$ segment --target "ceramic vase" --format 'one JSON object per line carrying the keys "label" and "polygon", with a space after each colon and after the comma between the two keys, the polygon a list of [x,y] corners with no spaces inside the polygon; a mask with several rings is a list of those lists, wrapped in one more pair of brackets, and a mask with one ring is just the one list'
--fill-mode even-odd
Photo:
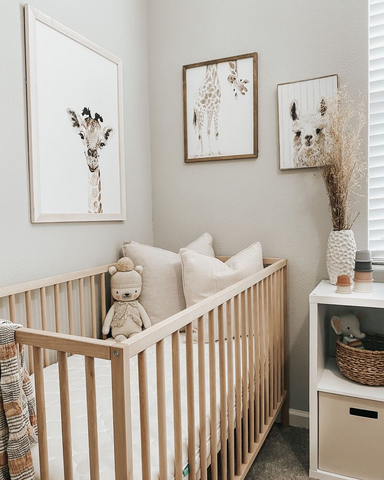
{"label": "ceramic vase", "polygon": [[348,275],[351,279],[353,278],[355,258],[356,248],[356,244],[353,231],[351,230],[342,230],[340,231],[333,231],[329,234],[326,258],[328,274],[331,284],[336,285],[338,275]]}

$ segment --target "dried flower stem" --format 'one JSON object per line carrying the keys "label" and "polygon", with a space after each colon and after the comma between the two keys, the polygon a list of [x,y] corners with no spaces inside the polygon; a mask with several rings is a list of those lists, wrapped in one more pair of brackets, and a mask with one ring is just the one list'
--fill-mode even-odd
{"label": "dried flower stem", "polygon": [[333,230],[338,231],[351,229],[358,214],[352,219],[353,207],[352,192],[358,187],[365,168],[361,153],[362,139],[361,134],[366,121],[364,105],[360,104],[355,111],[352,99],[343,87],[338,90],[336,97],[327,101],[328,108],[327,113],[330,122],[327,131],[327,145],[323,153],[323,167],[322,174],[329,200],[333,226]]}

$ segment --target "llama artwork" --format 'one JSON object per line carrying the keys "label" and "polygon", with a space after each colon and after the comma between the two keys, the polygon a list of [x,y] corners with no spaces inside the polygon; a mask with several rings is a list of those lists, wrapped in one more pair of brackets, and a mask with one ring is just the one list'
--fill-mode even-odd
{"label": "llama artwork", "polygon": [[329,118],[329,106],[337,91],[337,74],[314,79],[296,82],[291,82],[278,85],[277,89],[278,97],[280,164],[280,169],[297,169],[323,166],[323,155],[329,144],[328,132]]}
{"label": "llama artwork", "polygon": [[80,138],[83,145],[85,156],[88,168],[88,213],[103,213],[102,196],[102,186],[99,162],[100,151],[106,146],[113,135],[114,131],[111,126],[102,127],[103,119],[101,115],[96,112],[93,119],[90,108],[84,107],[81,114],[67,107],[67,113],[71,124],[75,132]]}
{"label": "llama artwork", "polygon": [[322,98],[319,103],[317,111],[313,113],[309,113],[301,116],[297,100],[292,101],[289,109],[292,120],[293,143],[294,153],[294,164],[295,168],[299,168],[311,166],[316,167],[321,166],[322,158],[322,153],[326,145],[326,138],[325,134],[327,123],[327,118],[326,114],[327,110],[326,100]]}
{"label": "llama artwork", "polygon": [[243,57],[235,57],[184,67],[184,87],[186,91],[185,100],[185,115],[186,161],[195,161],[242,158],[255,158],[257,153],[255,124],[257,103],[255,101],[257,54],[251,54]]}

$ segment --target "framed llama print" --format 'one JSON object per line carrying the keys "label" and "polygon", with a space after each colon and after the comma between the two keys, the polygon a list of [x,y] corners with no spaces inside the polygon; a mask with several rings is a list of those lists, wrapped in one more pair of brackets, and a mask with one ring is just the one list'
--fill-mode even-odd
{"label": "framed llama print", "polygon": [[184,155],[186,163],[219,160],[253,159],[258,157],[257,116],[258,103],[257,99],[258,77],[257,53],[247,54],[183,66],[184,122]]}
{"label": "framed llama print", "polygon": [[303,81],[280,84],[277,88],[278,104],[279,138],[280,164],[280,170],[316,167],[322,167],[322,152],[326,145],[327,125],[328,121],[327,110],[327,102],[335,96],[337,91],[338,79],[337,74]]}
{"label": "framed llama print", "polygon": [[26,4],[25,10],[28,110],[29,157],[30,165],[31,219],[33,223],[52,222],[101,221],[125,220],[125,201],[123,135],[122,66],[121,60],[83,37]]}

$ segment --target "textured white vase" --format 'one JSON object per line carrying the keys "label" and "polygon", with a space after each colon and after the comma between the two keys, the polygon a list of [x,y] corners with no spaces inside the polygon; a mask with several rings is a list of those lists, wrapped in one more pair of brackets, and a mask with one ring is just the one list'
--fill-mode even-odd
{"label": "textured white vase", "polygon": [[355,261],[356,245],[354,234],[352,230],[342,230],[340,231],[332,231],[329,236],[326,256],[327,268],[328,274],[331,284],[335,285],[337,281],[337,277],[340,275],[349,275],[352,281]]}

